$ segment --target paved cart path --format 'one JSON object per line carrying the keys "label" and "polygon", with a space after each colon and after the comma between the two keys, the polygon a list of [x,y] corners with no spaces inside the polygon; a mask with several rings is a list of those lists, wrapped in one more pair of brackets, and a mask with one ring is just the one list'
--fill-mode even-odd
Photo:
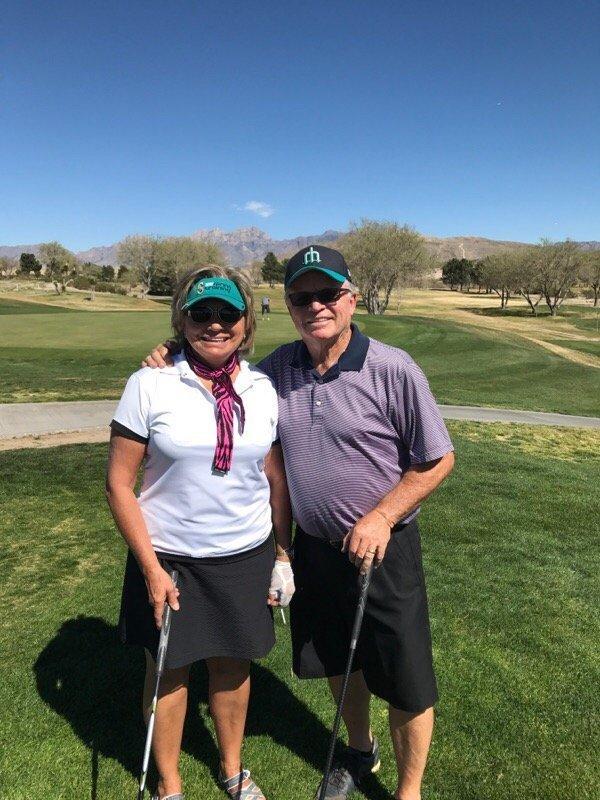
{"label": "paved cart path", "polygon": [[[0,441],[17,437],[36,436],[62,432],[85,431],[107,427],[116,407],[116,401],[112,400],[94,401],[0,404]],[[575,416],[553,413],[525,411],[506,409],[440,405],[441,413],[445,419],[452,419],[487,422],[501,422],[600,429],[600,417]]]}
{"label": "paved cart path", "polygon": [[600,417],[593,417],[569,415],[557,413],[526,411],[509,409],[460,406],[438,405],[444,419],[451,419],[486,422],[505,422],[535,425],[557,426],[600,429]]}

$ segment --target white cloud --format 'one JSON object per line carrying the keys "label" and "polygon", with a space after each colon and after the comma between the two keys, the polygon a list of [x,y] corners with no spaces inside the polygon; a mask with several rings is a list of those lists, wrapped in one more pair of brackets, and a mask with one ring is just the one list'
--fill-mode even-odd
{"label": "white cloud", "polygon": [[267,218],[273,215],[275,211],[273,207],[266,203],[261,201],[252,200],[247,202],[242,206],[236,205],[235,208],[239,211],[248,211],[254,213],[263,218]]}

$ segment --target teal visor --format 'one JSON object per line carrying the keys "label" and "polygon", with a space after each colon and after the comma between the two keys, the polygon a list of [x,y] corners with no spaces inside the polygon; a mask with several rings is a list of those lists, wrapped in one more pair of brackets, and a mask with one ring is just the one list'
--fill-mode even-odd
{"label": "teal visor", "polygon": [[182,310],[187,310],[205,300],[212,299],[218,299],[223,301],[241,311],[246,311],[246,305],[242,296],[238,288],[234,282],[227,278],[217,276],[204,278],[196,282],[191,288],[188,293],[185,304],[183,305]]}

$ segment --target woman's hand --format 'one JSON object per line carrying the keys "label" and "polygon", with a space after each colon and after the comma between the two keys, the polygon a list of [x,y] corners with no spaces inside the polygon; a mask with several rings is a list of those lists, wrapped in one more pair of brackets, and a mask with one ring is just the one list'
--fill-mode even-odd
{"label": "woman's hand", "polygon": [[179,591],[174,585],[169,574],[160,566],[144,575],[148,594],[148,600],[153,609],[154,620],[157,628],[161,629],[165,602],[175,611],[179,610]]}
{"label": "woman's hand", "polygon": [[269,590],[268,605],[284,607],[288,606],[295,591],[294,577],[291,564],[287,557],[275,559],[271,578],[271,582]]}

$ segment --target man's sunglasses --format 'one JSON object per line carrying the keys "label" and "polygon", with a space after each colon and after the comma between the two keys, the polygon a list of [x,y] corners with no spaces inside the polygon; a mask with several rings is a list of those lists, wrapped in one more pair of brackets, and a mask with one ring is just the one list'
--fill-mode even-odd
{"label": "man's sunglasses", "polygon": [[294,292],[288,293],[288,298],[292,306],[297,307],[305,307],[311,304],[315,300],[324,305],[333,304],[337,302],[344,295],[351,293],[350,289],[339,288],[335,287],[330,287],[312,292],[306,291]]}
{"label": "man's sunglasses", "polygon": [[229,305],[220,306],[216,309],[206,305],[202,305],[188,310],[188,316],[195,324],[205,324],[212,321],[216,316],[223,324],[232,325],[238,322],[243,317],[243,312]]}

